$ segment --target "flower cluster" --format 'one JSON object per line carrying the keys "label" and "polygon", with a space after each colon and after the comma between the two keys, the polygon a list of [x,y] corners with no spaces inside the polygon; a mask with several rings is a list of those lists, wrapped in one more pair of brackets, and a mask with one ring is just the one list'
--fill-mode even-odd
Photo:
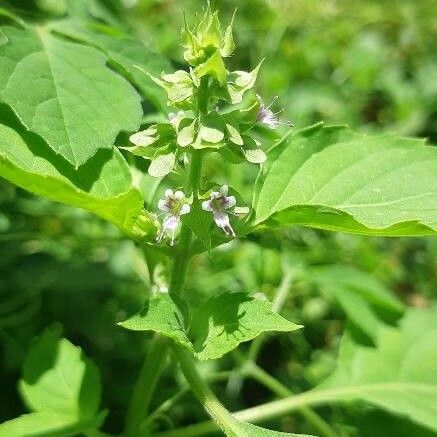
{"label": "flower cluster", "polygon": [[[166,235],[170,239],[170,245],[174,246],[175,237],[181,225],[181,216],[190,213],[191,208],[185,195],[182,191],[173,192],[171,189],[167,189],[164,194],[164,199],[158,200],[158,208],[164,215],[162,226],[157,235],[156,240],[159,244]],[[215,224],[228,236],[236,237],[235,232],[230,223],[229,214],[234,214],[233,210],[236,206],[236,200],[234,196],[228,196],[228,186],[224,185],[220,187],[219,191],[215,191],[210,194],[209,199],[202,202],[202,210],[212,213]]]}
{"label": "flower cluster", "polygon": [[224,158],[237,162],[247,161],[257,164],[263,163],[267,159],[254,129],[258,124],[273,129],[286,122],[279,121],[277,114],[270,109],[273,103],[266,107],[262,101],[253,91],[261,64],[251,71],[227,71],[224,61],[233,53],[235,46],[232,34],[233,19],[223,32],[216,12],[212,12],[209,4],[205,13],[194,28],[190,28],[186,21],[183,31],[184,58],[189,64],[189,71],[179,70],[170,74],[162,73],[161,77],[148,76],[158,85],[166,91],[169,106],[177,110],[176,114],[172,113],[167,122],[154,124],[130,137],[131,145],[123,148],[130,152],[151,161],[148,171],[153,177],[161,177],[171,172],[183,156],[187,156],[187,152],[199,149],[220,152]]}

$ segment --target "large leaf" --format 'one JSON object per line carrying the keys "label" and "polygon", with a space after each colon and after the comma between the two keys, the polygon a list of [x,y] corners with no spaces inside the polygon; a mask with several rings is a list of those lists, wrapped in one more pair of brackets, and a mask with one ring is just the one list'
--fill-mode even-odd
{"label": "large leaf", "polygon": [[82,165],[100,149],[111,149],[115,139],[121,130],[135,131],[139,126],[142,115],[140,99],[133,87],[123,78],[105,66],[107,59],[101,52],[93,48],[69,42],[56,37],[39,27],[22,30],[4,26],[2,30],[9,42],[0,46],[0,100],[12,108],[26,128],[41,136],[54,151],[76,166]]}
{"label": "large leaf", "polygon": [[155,76],[159,76],[164,71],[171,71],[171,66],[165,57],[156,53],[139,41],[113,28],[90,22],[80,22],[76,20],[66,19],[52,25],[52,29],[61,34],[73,39],[90,45],[102,50],[111,61],[116,64],[141,91],[141,92],[157,106],[162,109],[166,109],[166,96],[162,91],[141,69]]}
{"label": "large leaf", "polygon": [[351,334],[347,333],[342,340],[337,368],[331,377],[312,392],[315,397],[327,401],[340,401],[363,400],[395,414],[406,416],[412,420],[437,431],[437,324],[437,308],[426,310],[409,310],[402,321],[399,329],[385,326],[380,328],[376,348],[361,345],[354,340]]}
{"label": "large leaf", "polygon": [[183,313],[180,308],[168,294],[158,293],[148,300],[143,310],[119,324],[127,329],[143,331],[154,331],[171,338],[188,349],[198,358],[202,360],[219,358],[237,347],[240,343],[251,340],[261,333],[272,331],[290,332],[302,327],[285,319],[273,311],[269,302],[256,299],[245,293],[225,293],[210,299],[203,304],[193,316],[193,326],[188,334],[185,329]]}
{"label": "large leaf", "polygon": [[153,226],[143,210],[143,200],[139,191],[133,187],[128,167],[122,156],[117,149],[111,150],[100,150],[87,164],[82,166],[77,170],[61,158],[55,155],[44,143],[34,136],[23,134],[23,137],[9,127],[0,125],[0,176],[25,189],[53,200],[83,208],[113,223],[129,235],[135,238],[146,238],[154,232]]}
{"label": "large leaf", "polygon": [[340,126],[328,127],[319,124],[290,134],[269,151],[269,163],[258,179],[255,200],[255,223],[259,228],[289,226],[295,224],[325,229],[372,235],[392,236],[397,235],[426,235],[435,234],[437,230],[437,149],[426,145],[420,140],[401,138],[392,135],[372,136],[358,135]]}

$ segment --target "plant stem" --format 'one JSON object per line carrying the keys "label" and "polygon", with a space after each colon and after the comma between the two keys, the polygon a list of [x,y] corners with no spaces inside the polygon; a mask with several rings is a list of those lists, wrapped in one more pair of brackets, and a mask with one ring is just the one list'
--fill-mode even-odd
{"label": "plant stem", "polygon": [[[167,356],[168,348],[168,341],[162,336],[155,334],[135,385],[127,414],[126,425],[124,435],[127,437],[138,437],[141,425],[145,418],[154,392]],[[174,253],[174,258],[173,265],[169,287],[169,293],[175,296],[179,295],[184,286],[187,269],[191,258],[190,248],[191,244],[192,232],[188,226],[183,224],[177,248]],[[198,194],[203,154],[200,152],[194,151],[192,155],[189,175],[187,179],[187,191],[192,192],[193,198],[193,202],[198,202]]]}
{"label": "plant stem", "polygon": [[[240,420],[252,423],[256,423],[269,420],[298,409],[310,405],[319,405],[333,400],[334,394],[338,392],[346,397],[348,389],[341,390],[335,389],[331,391],[329,390],[311,391],[258,406],[237,412],[233,413],[233,417]],[[195,437],[211,433],[217,430],[217,426],[214,422],[208,421],[185,427],[160,433],[154,434],[154,437]]]}
{"label": "plant stem", "polygon": [[209,387],[199,374],[194,364],[194,358],[185,349],[173,343],[172,348],[175,355],[180,364],[183,373],[193,392],[206,410],[225,434],[229,436],[238,436],[238,423],[235,419],[229,412],[220,402],[213,393]]}
{"label": "plant stem", "polygon": [[[279,381],[266,372],[256,364],[252,362],[247,362],[247,371],[253,378],[268,388],[279,397],[282,398],[290,397],[295,395],[295,393]],[[336,433],[325,420],[308,407],[302,407],[298,410],[306,420],[324,437],[335,437]]]}
{"label": "plant stem", "polygon": [[126,425],[124,435],[127,437],[137,437],[139,432],[140,425],[146,416],[151,400],[167,356],[167,339],[157,334],[156,334],[152,340],[147,354],[134,388],[129,407],[126,420]]}
{"label": "plant stem", "polygon": [[[176,393],[161,404],[155,411],[151,413],[147,419],[143,422],[142,427],[145,426],[145,427],[158,417],[164,414],[168,411],[185,395],[192,390],[188,384],[182,388]],[[228,379],[232,372],[230,371],[224,371],[215,373],[205,376],[205,380],[209,382],[213,382],[222,381]]]}

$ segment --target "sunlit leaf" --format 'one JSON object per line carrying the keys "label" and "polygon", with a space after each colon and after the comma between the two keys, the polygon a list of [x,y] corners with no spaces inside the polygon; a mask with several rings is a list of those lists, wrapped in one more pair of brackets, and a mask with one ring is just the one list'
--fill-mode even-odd
{"label": "sunlit leaf", "polygon": [[96,49],[60,39],[41,27],[22,30],[10,27],[1,28],[8,39],[8,44],[0,45],[0,100],[10,106],[27,129],[41,136],[53,150],[75,166],[80,166],[97,153],[98,149],[109,149],[113,147],[114,140],[121,130],[136,131],[141,121],[142,111],[139,96],[131,85],[123,78],[106,67],[106,57]]}
{"label": "sunlit leaf", "polygon": [[25,134],[21,136],[11,128],[0,125],[0,176],[29,191],[46,197],[52,200],[83,208],[109,221],[134,238],[146,238],[156,232],[154,228],[143,209],[143,200],[139,191],[133,187],[129,169],[126,163],[118,150],[100,150],[87,164],[76,169],[49,149],[44,143],[34,136]]}
{"label": "sunlit leaf", "polygon": [[201,306],[193,317],[192,335],[195,339],[194,346],[197,357],[202,360],[218,358],[236,348],[240,343],[251,340],[263,332],[288,332],[296,330],[302,327],[285,319],[273,311],[269,302],[252,297],[247,293],[239,292],[237,293],[225,293],[210,298]]}
{"label": "sunlit leaf", "polygon": [[426,235],[435,234],[437,230],[437,149],[426,145],[420,140],[402,138],[391,135],[367,136],[356,134],[343,127],[327,127],[319,124],[312,127],[291,133],[270,150],[266,172],[262,171],[257,182],[257,190],[255,198],[256,224],[259,228],[299,225],[370,235]]}

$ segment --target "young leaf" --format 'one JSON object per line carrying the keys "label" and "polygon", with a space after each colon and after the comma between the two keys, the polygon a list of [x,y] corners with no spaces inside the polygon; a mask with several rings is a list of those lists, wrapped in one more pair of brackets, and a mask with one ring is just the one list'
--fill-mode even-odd
{"label": "young leaf", "polygon": [[437,148],[423,145],[423,141],[396,137],[391,135],[369,136],[355,134],[343,127],[335,126],[327,127],[319,124],[309,128],[291,133],[269,151],[269,163],[266,171],[261,173],[257,182],[257,192],[255,196],[255,222],[258,228],[289,226],[297,224],[319,228],[370,235],[392,236],[397,235],[428,235],[437,233]]}
{"label": "young leaf", "polygon": [[8,39],[8,43],[0,46],[0,100],[10,106],[27,129],[41,136],[55,152],[59,154],[76,167],[82,165],[100,149],[111,149],[115,139],[121,130],[137,130],[140,124],[142,112],[139,96],[134,89],[126,80],[107,68],[105,56],[96,49],[65,41],[52,35],[41,27],[22,30],[5,26],[2,30]]}
{"label": "young leaf", "polygon": [[222,85],[224,85],[226,81],[226,69],[221,55],[220,54],[219,50],[216,50],[213,55],[209,57],[206,61],[194,69],[194,73],[198,79],[202,78],[203,76],[210,75],[214,77]]}
{"label": "young leaf", "polygon": [[269,302],[257,299],[244,292],[226,293],[211,298],[202,305],[193,317],[192,335],[195,339],[194,346],[197,357],[202,360],[219,358],[237,347],[240,343],[251,340],[262,333],[271,331],[288,332],[296,330],[302,327],[285,319],[273,311]]}
{"label": "young leaf", "polygon": [[146,303],[142,310],[125,321],[119,323],[119,325],[127,329],[137,331],[152,331],[157,332],[172,339],[181,345],[192,351],[192,345],[185,332],[184,327],[184,317],[180,308],[167,293],[159,293],[153,295]]}
{"label": "young leaf", "polygon": [[105,219],[119,227],[123,231],[134,238],[148,239],[156,231],[143,209],[143,200],[139,191],[133,187],[129,169],[121,154],[118,150],[101,150],[85,165],[76,170],[53,152],[41,141],[36,136],[25,134],[21,137],[15,130],[0,124],[0,175],[11,182],[27,190],[50,199],[85,209]]}
{"label": "young leaf", "polygon": [[195,131],[196,120],[193,120],[189,125],[182,128],[178,133],[177,138],[177,142],[179,146],[184,147],[188,146],[192,143],[194,139]]}
{"label": "young leaf", "polygon": [[152,161],[148,169],[149,174],[154,177],[162,177],[166,175],[172,171],[175,164],[176,157],[175,153],[169,153],[167,154],[160,154],[155,157]]}
{"label": "young leaf", "polygon": [[218,143],[222,141],[224,137],[224,127],[222,123],[218,114],[211,114],[206,117],[202,117],[199,131],[199,135],[201,139],[205,141],[213,144]]}

